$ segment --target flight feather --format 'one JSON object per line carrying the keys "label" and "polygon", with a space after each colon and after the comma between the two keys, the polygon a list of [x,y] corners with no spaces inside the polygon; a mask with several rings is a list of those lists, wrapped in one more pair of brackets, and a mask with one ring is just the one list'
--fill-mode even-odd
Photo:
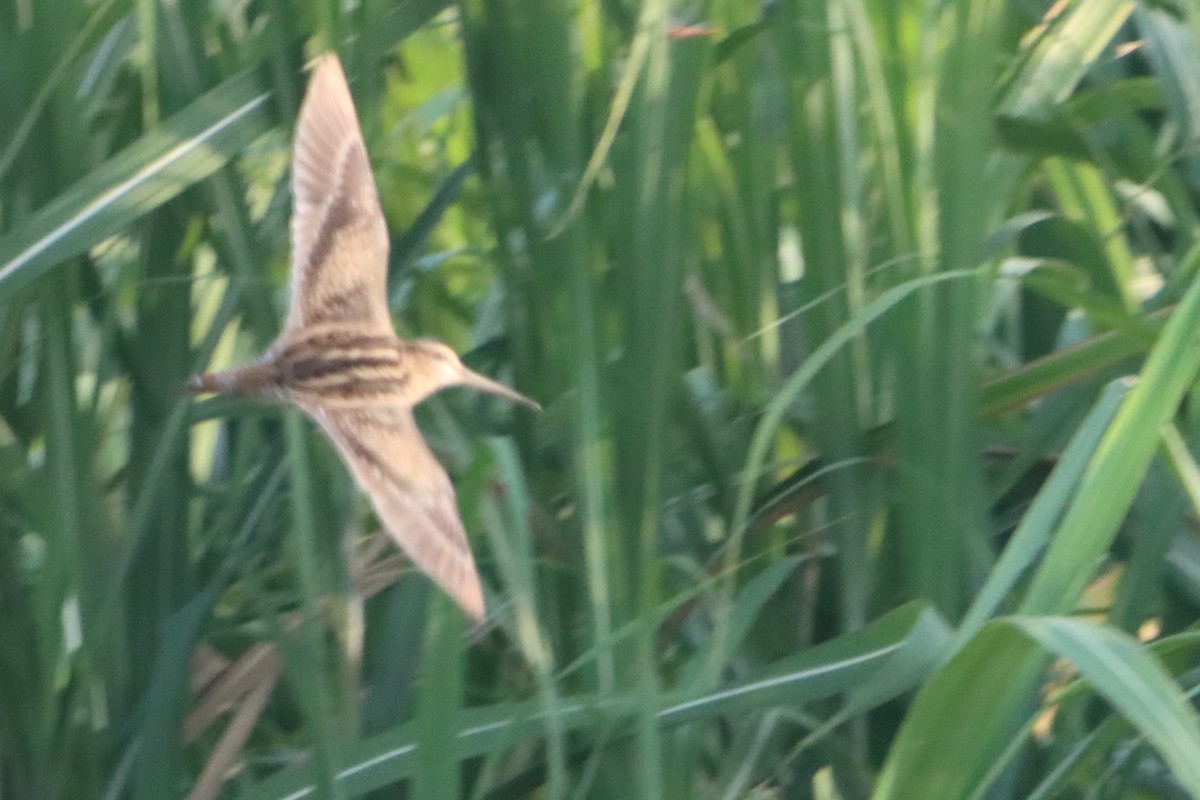
{"label": "flight feather", "polygon": [[292,286],[287,331],[330,322],[368,323],[391,336],[392,330],[386,299],[388,234],[358,121],[343,71],[336,57],[324,56],[316,66],[300,112],[294,149],[292,177],[293,213],[291,224],[292,252]]}

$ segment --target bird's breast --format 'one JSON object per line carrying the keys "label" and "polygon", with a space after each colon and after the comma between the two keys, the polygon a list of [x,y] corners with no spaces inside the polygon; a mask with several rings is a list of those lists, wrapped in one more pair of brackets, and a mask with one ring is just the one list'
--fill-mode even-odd
{"label": "bird's breast", "polygon": [[342,330],[333,328],[313,331],[286,343],[274,354],[285,384],[294,402],[302,406],[361,407],[386,404],[411,405],[412,365],[407,363],[399,341],[394,337],[374,335],[352,329]]}

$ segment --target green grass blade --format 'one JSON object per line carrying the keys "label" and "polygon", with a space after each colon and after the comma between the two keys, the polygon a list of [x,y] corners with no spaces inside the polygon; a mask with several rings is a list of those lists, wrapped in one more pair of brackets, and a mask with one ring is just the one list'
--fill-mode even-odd
{"label": "green grass blade", "polygon": [[1002,112],[1020,116],[1043,116],[1052,113],[1054,107],[1068,98],[1090,68],[1095,64],[1118,31],[1134,10],[1136,4],[1123,0],[1088,0],[1068,7],[1047,25],[1023,66],[1021,75],[1015,80],[1001,106]]}
{"label": "green grass blade", "polygon": [[12,296],[14,291],[71,257],[85,251],[217,170],[269,126],[268,96],[255,72],[247,72],[222,84],[106,162],[34,215],[0,237],[0,301]]}
{"label": "green grass blade", "polygon": [[[1069,611],[1090,579],[1102,553],[1108,548],[1159,445],[1158,429],[1170,419],[1200,369],[1200,283],[1194,283],[1166,324],[1133,389],[1118,412],[1082,478],[1081,487],[1069,508],[1021,607],[1025,613],[1056,613]],[[1200,259],[1200,246],[1187,255],[1188,263]]]}
{"label": "green grass blade", "polygon": [[1063,453],[1050,477],[1041,489],[989,575],[988,580],[976,596],[956,634],[957,641],[964,642],[975,634],[999,608],[1004,599],[1029,567],[1034,564],[1050,540],[1057,524],[1078,488],[1083,472],[1096,450],[1111,421],[1130,390],[1128,381],[1117,381],[1108,386]]}
{"label": "green grass blade", "polygon": [[[873,685],[891,686],[890,698],[907,689],[892,682],[898,668],[911,679],[927,673],[939,659],[948,641],[948,629],[935,613],[913,603],[845,636],[784,660],[753,679],[704,694],[668,698],[651,712],[656,724],[665,729],[781,706],[793,706]],[[456,715],[456,755],[460,759],[500,753],[545,736],[549,727],[539,702],[471,708]],[[338,778],[352,797],[412,776],[419,749],[412,726],[403,726],[357,745]],[[638,693],[616,693],[597,696],[565,698],[549,712],[557,715],[556,727],[580,735],[617,728],[619,741],[633,736],[640,710]],[[242,794],[242,800],[296,800],[313,795],[313,766],[307,765],[284,772]]]}
{"label": "green grass blade", "polygon": [[[891,288],[882,293],[821,343],[787,381],[767,407],[756,428],[744,471],[748,475],[759,475],[763,472],[772,438],[778,429],[790,404],[837,352],[865,330],[871,324],[912,294],[924,287],[944,281],[969,279],[975,276],[975,272],[964,270],[914,279]],[[742,535],[748,523],[753,502],[753,484],[746,480],[739,491],[732,529],[736,537]],[[730,552],[737,552],[736,539],[730,546]]]}
{"label": "green grass blade", "polygon": [[511,625],[515,639],[533,674],[542,711],[547,722],[548,766],[547,792],[553,797],[564,797],[567,791],[566,748],[565,734],[558,726],[559,715],[555,711],[560,702],[554,676],[555,672],[554,653],[538,617],[538,593],[534,575],[535,554],[530,526],[530,500],[519,457],[511,442],[499,439],[488,442],[504,486],[502,503],[490,492],[485,492],[482,502],[484,519],[512,607],[513,615]]}
{"label": "green grass blade", "polygon": [[1161,754],[1176,777],[1193,797],[1200,796],[1200,761],[1195,757],[1200,751],[1200,723],[1195,710],[1159,662],[1135,640],[1109,627],[1078,619],[1056,617],[1042,618],[1015,618],[1013,623],[1049,652],[1072,663],[1086,682],[1145,736]]}
{"label": "green grass blade", "polygon": [[[1071,661],[1083,678],[1153,742],[1178,777],[1194,796],[1200,788],[1200,769],[1193,755],[1200,744],[1200,726],[1186,699],[1158,662],[1132,640],[1109,628],[1079,619],[1019,617],[993,622],[986,626],[924,685],[898,736],[873,797],[877,800],[926,796],[956,800],[982,796],[1011,759],[1038,711],[1034,691],[1051,654]],[[963,735],[960,726],[963,719],[972,720],[972,735]]]}
{"label": "green grass blade", "polygon": [[425,631],[420,679],[422,687],[417,699],[414,727],[416,746],[412,793],[415,800],[435,800],[460,796],[461,771],[455,751],[455,722],[462,704],[464,688],[464,626],[462,612],[442,593],[436,593],[429,608],[430,616]]}
{"label": "green grass blade", "polygon": [[290,543],[298,574],[302,613],[298,642],[291,646],[291,658],[285,658],[286,673],[296,687],[311,729],[320,797],[332,800],[346,796],[335,778],[340,764],[342,749],[336,705],[328,689],[331,680],[326,673],[327,649],[323,634],[322,598],[326,595],[326,585],[317,562],[320,551],[316,543],[317,528],[312,505],[313,484],[304,423],[298,411],[288,411],[285,420],[289,467],[292,486],[292,515],[293,531]]}

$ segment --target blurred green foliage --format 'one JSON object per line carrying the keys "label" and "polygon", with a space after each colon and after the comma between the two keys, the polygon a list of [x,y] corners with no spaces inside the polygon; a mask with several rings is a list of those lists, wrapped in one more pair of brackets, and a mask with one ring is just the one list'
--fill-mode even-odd
{"label": "blurred green foliage", "polygon": [[[1200,8],[1193,3],[1011,0],[785,0],[688,4],[519,0],[191,3],[122,0],[14,0],[0,13],[0,379],[0,796],[8,798],[269,798],[385,796],[501,798],[1200,798],[1200,728],[1191,698],[1200,684],[1200,471],[1193,385],[1200,366]],[[299,415],[228,399],[193,400],[178,391],[189,373],[250,358],[275,336],[286,300],[289,142],[308,58],[332,48],[346,63],[393,238],[388,292],[401,336],[437,336],[547,407],[537,417],[467,393],[446,393],[419,409],[421,425],[452,476],[488,591],[488,622],[474,630],[389,544],[328,443]]]}

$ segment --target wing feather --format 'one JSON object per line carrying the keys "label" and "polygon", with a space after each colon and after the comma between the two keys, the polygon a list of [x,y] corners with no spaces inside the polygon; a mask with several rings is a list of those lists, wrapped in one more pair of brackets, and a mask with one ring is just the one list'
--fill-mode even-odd
{"label": "wing feather", "polygon": [[456,601],[473,619],[482,619],[485,608],[479,576],[458,511],[455,494],[449,478],[424,441],[408,408],[376,407],[367,409],[305,409],[324,429],[353,474],[359,487],[366,493],[385,528],[411,560]]}
{"label": "wing feather", "polygon": [[294,146],[292,177],[293,211],[291,223],[292,247],[291,296],[287,327],[289,331],[324,322],[369,322],[391,334],[392,328],[386,301],[388,234],[360,128],[344,74],[336,56],[326,54],[316,65],[301,107]]}

